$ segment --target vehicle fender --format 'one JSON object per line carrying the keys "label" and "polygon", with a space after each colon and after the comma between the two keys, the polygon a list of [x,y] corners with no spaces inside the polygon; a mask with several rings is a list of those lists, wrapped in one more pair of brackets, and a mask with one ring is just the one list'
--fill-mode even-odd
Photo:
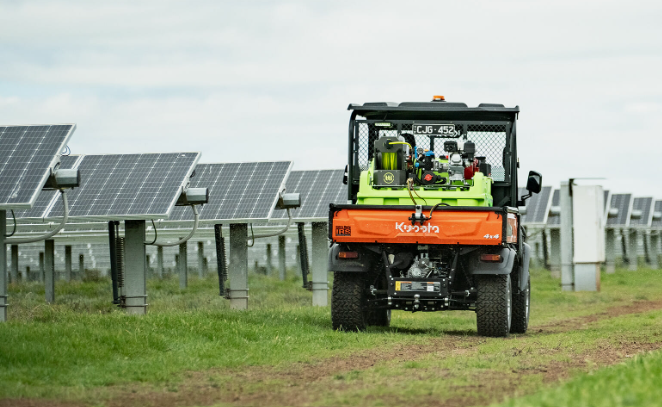
{"label": "vehicle fender", "polygon": [[484,262],[480,261],[480,253],[476,253],[476,260],[471,270],[471,274],[476,275],[481,275],[492,274],[497,275],[510,274],[513,268],[517,255],[515,250],[504,246],[499,252],[503,260],[499,263],[489,262]]}
{"label": "vehicle fender", "polygon": [[329,251],[328,270],[334,272],[336,271],[341,272],[369,272],[377,259],[377,255],[369,250],[355,250],[359,252],[359,258],[355,259],[339,259],[338,254],[342,249],[341,245],[337,244],[334,244]]}
{"label": "vehicle fender", "polygon": [[523,246],[523,253],[521,265],[518,269],[519,287],[520,291],[525,290],[529,277],[529,266],[531,254],[531,248],[529,244],[523,243],[522,248]]}

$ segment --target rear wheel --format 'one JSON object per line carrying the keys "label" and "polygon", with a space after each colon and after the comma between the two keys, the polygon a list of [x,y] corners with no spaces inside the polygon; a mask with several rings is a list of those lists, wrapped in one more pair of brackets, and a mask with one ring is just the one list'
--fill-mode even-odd
{"label": "rear wheel", "polygon": [[[528,328],[530,309],[530,278],[529,276],[525,290],[520,291],[519,293],[515,294],[518,291],[518,287],[513,287],[512,304],[512,319],[510,331],[512,333],[525,333]],[[516,284],[514,279],[512,285]]]}
{"label": "rear wheel", "polygon": [[352,331],[364,331],[367,325],[365,308],[366,304],[365,285],[365,276],[363,273],[351,272],[335,272],[332,293],[332,308],[331,312],[333,329],[337,330]]}
{"label": "rear wheel", "polygon": [[482,336],[499,337],[506,337],[510,331],[511,325],[512,291],[510,275],[476,275],[477,291],[476,311],[477,317],[477,333]]}

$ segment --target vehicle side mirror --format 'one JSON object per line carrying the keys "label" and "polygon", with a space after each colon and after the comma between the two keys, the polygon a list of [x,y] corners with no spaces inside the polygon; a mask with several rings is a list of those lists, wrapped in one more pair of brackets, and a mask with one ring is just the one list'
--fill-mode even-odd
{"label": "vehicle side mirror", "polygon": [[531,194],[535,193],[536,194],[541,191],[542,181],[542,175],[535,171],[530,171],[528,177],[527,184],[526,188],[529,192]]}

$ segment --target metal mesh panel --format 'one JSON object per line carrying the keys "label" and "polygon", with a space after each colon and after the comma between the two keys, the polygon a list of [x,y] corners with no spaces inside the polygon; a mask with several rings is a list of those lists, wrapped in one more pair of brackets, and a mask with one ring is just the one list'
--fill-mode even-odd
{"label": "metal mesh panel", "polygon": [[[387,136],[393,137],[410,135],[416,139],[416,148],[420,147],[434,151],[440,155],[443,151],[443,143],[447,140],[457,140],[453,138],[430,137],[425,135],[419,135],[413,136],[412,129],[413,124],[399,124],[400,130],[396,128],[384,128],[376,126],[372,123],[364,121],[356,121],[358,140],[358,165],[361,171],[367,170],[372,159],[374,142],[380,137]],[[505,172],[503,160],[503,154],[507,141],[506,126],[501,124],[471,124],[464,126],[467,136],[461,138],[474,142],[476,146],[476,157],[486,156],[486,162],[492,166],[492,176],[495,181],[505,181]]]}
{"label": "metal mesh panel", "polygon": [[505,181],[505,171],[503,159],[503,153],[506,146],[506,125],[488,125],[483,124],[479,125],[468,125],[467,139],[473,141],[476,146],[476,152],[475,157],[486,156],[486,162],[492,166],[492,177],[494,181]]}

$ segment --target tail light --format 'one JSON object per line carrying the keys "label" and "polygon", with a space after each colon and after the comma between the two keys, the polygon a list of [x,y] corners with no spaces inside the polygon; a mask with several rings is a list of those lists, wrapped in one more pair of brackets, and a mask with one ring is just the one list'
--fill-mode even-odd
{"label": "tail light", "polygon": [[343,259],[355,259],[359,257],[359,256],[358,252],[352,251],[343,251],[338,253],[338,258]]}
{"label": "tail light", "polygon": [[501,256],[498,254],[481,254],[480,259],[483,262],[501,262]]}

